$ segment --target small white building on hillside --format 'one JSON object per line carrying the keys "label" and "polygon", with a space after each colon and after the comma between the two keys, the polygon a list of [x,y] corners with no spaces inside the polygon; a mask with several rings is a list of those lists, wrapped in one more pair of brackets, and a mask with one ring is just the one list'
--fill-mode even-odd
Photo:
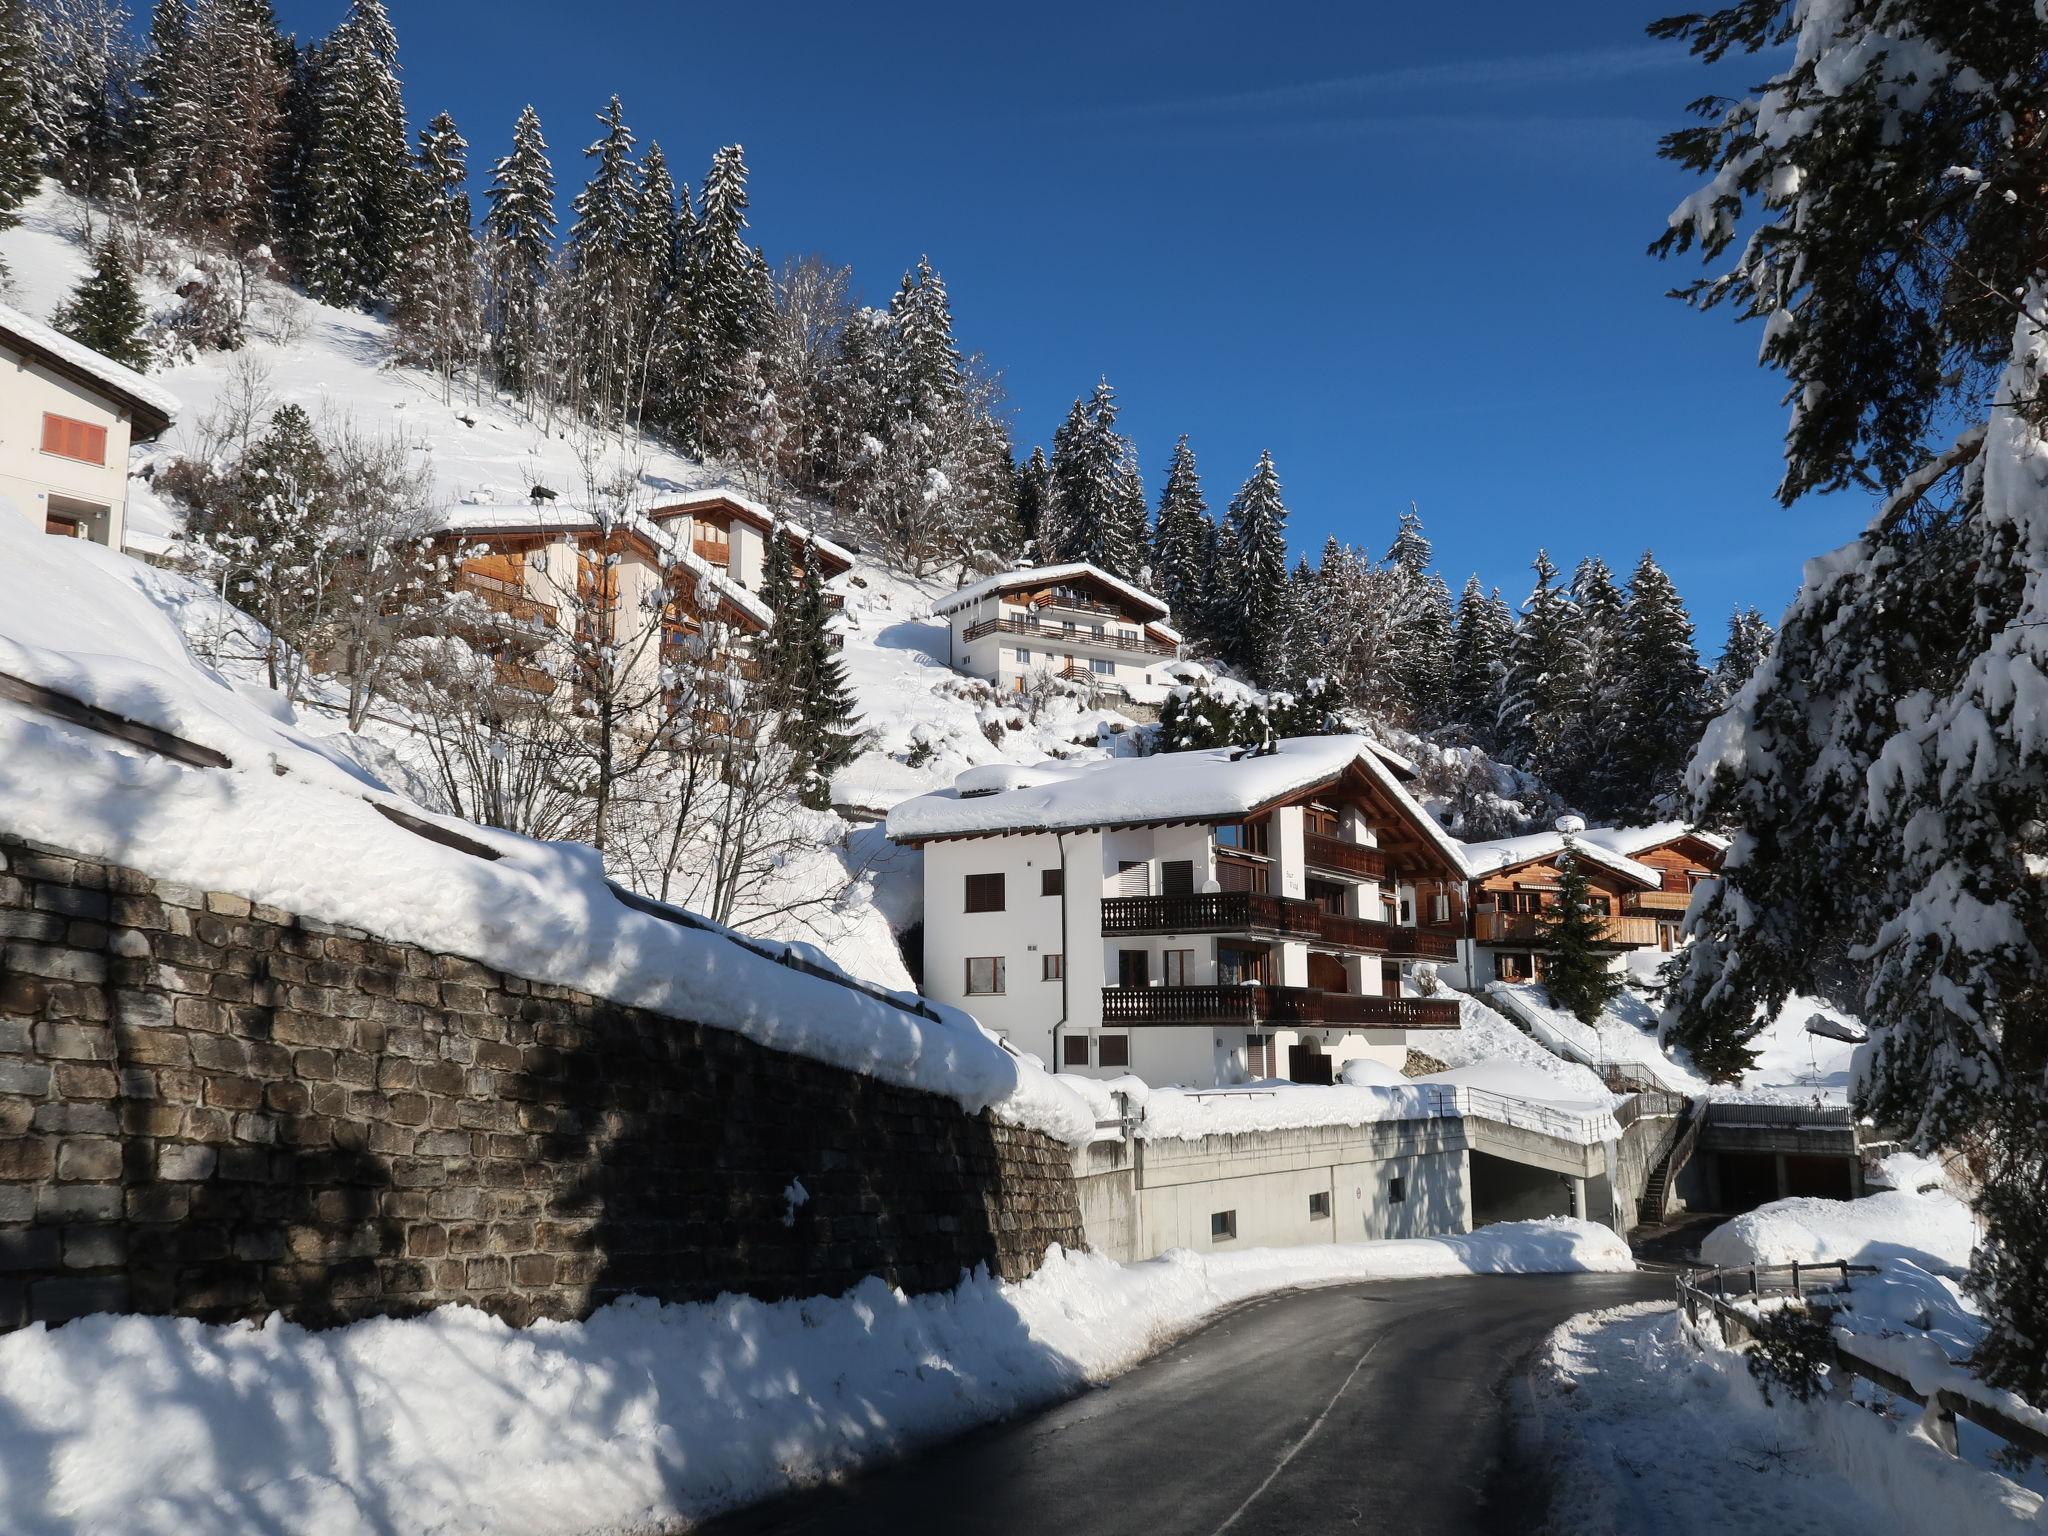
{"label": "small white building on hillside", "polygon": [[1072,563],[1005,572],[965,587],[936,604],[934,611],[951,622],[950,663],[955,669],[985,679],[1006,690],[1024,690],[1040,677],[1054,677],[1125,695],[1171,683],[1162,668],[1179,657],[1180,635],[1169,625],[1170,610],[1164,602],[1089,563]]}
{"label": "small white building on hillside", "polygon": [[1358,1056],[1402,1066],[1410,1043],[1459,1024],[1455,998],[1434,995],[1427,963],[1454,959],[1466,871],[1460,851],[1407,792],[1395,768],[1362,737],[1284,739],[1271,750],[1224,749],[1095,762],[981,767],[961,775],[953,789],[906,800],[889,814],[890,838],[924,850],[924,990],[969,1012],[1056,1071],[1109,1077],[1130,1071],[1150,1083],[1207,1086],[1276,1077],[1325,1083]]}
{"label": "small white building on hillside", "polygon": [[119,550],[124,544],[130,445],[160,436],[177,417],[178,399],[131,369],[10,308],[0,304],[0,500],[13,503],[14,513],[40,524],[47,533],[86,538]]}

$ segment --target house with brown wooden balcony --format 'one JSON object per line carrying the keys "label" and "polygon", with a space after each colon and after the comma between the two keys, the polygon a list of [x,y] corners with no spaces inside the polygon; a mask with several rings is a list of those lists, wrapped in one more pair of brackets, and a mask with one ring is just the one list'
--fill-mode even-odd
{"label": "house with brown wooden balcony", "polygon": [[[721,488],[662,501],[648,510],[646,519],[668,532],[677,546],[745,592],[759,593],[770,539],[780,534],[787,544],[793,567],[801,576],[805,559],[816,558],[821,581],[828,583],[852,570],[853,555],[837,543],[800,522],[783,517],[740,493]],[[828,603],[836,608],[843,599],[828,592]]]}
{"label": "house with brown wooden balcony", "polygon": [[629,672],[643,678],[651,695],[664,666],[672,667],[685,655],[727,657],[744,674],[752,644],[773,622],[762,602],[678,545],[667,529],[639,516],[600,518],[549,503],[541,506],[458,506],[446,512],[435,542],[451,563],[451,584],[473,601],[474,616],[462,636],[494,657],[504,683],[542,693],[575,679],[575,655],[595,645],[617,647]]}
{"label": "house with brown wooden balcony", "polygon": [[889,814],[890,838],[924,852],[924,990],[967,1011],[1054,1070],[1204,1087],[1278,1077],[1324,1083],[1360,1056],[1401,1067],[1411,1043],[1459,1026],[1458,1001],[1434,982],[1435,966],[1455,962],[1469,874],[1460,851],[1410,795],[1397,764],[1359,736],[1284,739],[1268,749],[1221,749],[1115,760],[969,769],[951,789],[903,802]]}
{"label": "house with brown wooden balcony", "polygon": [[1171,625],[1168,605],[1145,591],[1088,563],[1074,563],[1010,571],[968,585],[936,604],[934,612],[951,623],[950,663],[955,669],[993,682],[999,689],[1023,691],[1044,677],[1081,684],[1093,692],[1141,700],[1171,684],[1163,668],[1178,658],[1181,636]]}
{"label": "house with brown wooden balcony", "polygon": [[[1588,878],[1594,901],[1603,908],[1600,940],[1611,952],[1618,969],[1629,952],[1671,952],[1682,943],[1683,921],[1696,887],[1716,875],[1726,841],[1675,822],[1641,828],[1588,828],[1571,833],[1570,843]],[[1494,981],[1542,981],[1551,915],[1561,884],[1567,836],[1555,831],[1464,845],[1465,857],[1475,871],[1468,897],[1469,921],[1454,977],[1462,985],[1479,989]]]}

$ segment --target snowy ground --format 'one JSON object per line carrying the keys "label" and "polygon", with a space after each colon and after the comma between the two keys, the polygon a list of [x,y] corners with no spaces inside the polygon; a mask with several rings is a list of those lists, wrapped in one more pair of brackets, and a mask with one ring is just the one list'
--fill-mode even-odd
{"label": "snowy ground", "polygon": [[1768,1407],[1739,1354],[1688,1342],[1671,1303],[1650,1303],[1576,1318],[1554,1333],[1538,1360],[1524,1422],[1531,1449],[1553,1472],[1559,1493],[1545,1529],[1567,1536],[1725,1536],[1765,1531],[1774,1536],[1870,1536],[1877,1532],[1961,1536],[2040,1529],[2041,1497],[1982,1467],[1950,1457],[1923,1438],[1857,1404],[1825,1398],[1803,1405],[1784,1399]]}
{"label": "snowy ground", "polygon": [[[1860,1022],[1814,997],[1795,994],[1750,1045],[1759,1059],[1738,1085],[1710,1084],[1693,1066],[1683,1050],[1665,1051],[1657,1039],[1658,1006],[1644,991],[1662,954],[1630,956],[1643,964],[1631,970],[1631,982],[1590,1026],[1552,1005],[1540,984],[1492,983],[1487,996],[1528,1025],[1538,1040],[1560,1055],[1596,1069],[1614,1066],[1633,1070],[1676,1093],[1705,1094],[1721,1102],[1848,1104],[1856,1041],[1838,1036],[1862,1034]],[[1815,1034],[1806,1026],[1819,1017],[1834,1034]]]}
{"label": "snowy ground", "polygon": [[524,1536],[661,1529],[904,1452],[934,1438],[1029,1409],[1114,1375],[1224,1306],[1270,1291],[1325,1284],[1460,1274],[1630,1270],[1627,1247],[1598,1225],[1553,1221],[1506,1224],[1461,1237],[1203,1256],[1181,1251],[1132,1267],[1056,1250],[1036,1277],[1015,1286],[976,1275],[949,1293],[908,1298],[873,1280],[840,1297],[772,1304],[732,1297],[690,1307],[623,1301],[582,1322],[515,1330],[467,1308],[314,1333],[283,1323],[211,1327],[184,1320],[100,1317],[0,1338],[0,1505],[18,1536],[248,1536],[285,1530],[303,1536],[430,1531],[442,1536]]}

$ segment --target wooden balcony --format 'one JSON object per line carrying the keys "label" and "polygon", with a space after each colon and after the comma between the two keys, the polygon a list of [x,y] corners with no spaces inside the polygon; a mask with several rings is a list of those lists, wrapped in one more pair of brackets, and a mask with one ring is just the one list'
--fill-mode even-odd
{"label": "wooden balcony", "polygon": [[1296,941],[1333,948],[1403,958],[1455,959],[1456,937],[1390,923],[1330,913],[1312,903],[1245,890],[1165,896],[1110,897],[1103,900],[1103,934],[1222,934]]}
{"label": "wooden balcony", "polygon": [[1070,594],[1046,591],[1031,598],[1028,605],[1035,611],[1049,610],[1077,612],[1108,617],[1134,623],[1140,623],[1116,606]]}
{"label": "wooden balcony", "polygon": [[731,544],[729,539],[711,541],[699,536],[692,540],[691,551],[694,556],[705,563],[722,568],[729,567],[731,555]]}
{"label": "wooden balcony", "polygon": [[1104,1025],[1210,1025],[1338,1027],[1352,1026],[1412,1029],[1443,1029],[1459,1027],[1457,1000],[1367,996],[1305,988],[1242,985],[1213,986],[1106,988],[1102,991]]}
{"label": "wooden balcony", "polygon": [[1689,909],[1692,897],[1691,892],[1672,892],[1659,890],[1637,892],[1625,897],[1625,910],[1632,912],[1667,914],[1673,916],[1681,916]]}
{"label": "wooden balcony", "polygon": [[[1548,943],[1549,923],[1547,917],[1533,914],[1480,911],[1474,914],[1474,936],[1479,942],[1542,945]],[[1625,914],[1603,918],[1599,942],[1613,947],[1642,948],[1656,946],[1659,942],[1657,918]]]}
{"label": "wooden balcony", "polygon": [[988,634],[995,633],[1031,638],[1077,647],[1135,653],[1171,659],[1179,654],[1175,647],[1138,636],[1122,636],[1024,620],[1004,618],[984,620],[969,627],[964,634],[964,640],[970,643]]}
{"label": "wooden balcony", "polygon": [[1309,867],[1359,879],[1386,880],[1388,873],[1387,861],[1382,850],[1324,834],[1306,833],[1304,837],[1304,858]]}
{"label": "wooden balcony", "polygon": [[455,582],[458,589],[473,595],[495,612],[520,623],[537,623],[552,627],[557,623],[558,611],[555,606],[528,597],[520,587],[510,582],[471,570],[459,570]]}

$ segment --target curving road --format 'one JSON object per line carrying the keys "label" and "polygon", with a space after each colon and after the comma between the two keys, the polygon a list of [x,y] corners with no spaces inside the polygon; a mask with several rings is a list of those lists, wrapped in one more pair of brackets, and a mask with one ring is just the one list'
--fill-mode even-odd
{"label": "curving road", "polygon": [[701,1528],[707,1536],[1049,1536],[1290,1536],[1358,1531],[1423,1535],[1528,1530],[1544,1504],[1540,1481],[1510,1464],[1507,1380],[1550,1329],[1573,1314],[1669,1294],[1667,1275],[1480,1277],[1367,1284],[1276,1295],[1235,1309],[1110,1384],[1025,1419],[984,1429],[867,1476],[757,1507]]}

